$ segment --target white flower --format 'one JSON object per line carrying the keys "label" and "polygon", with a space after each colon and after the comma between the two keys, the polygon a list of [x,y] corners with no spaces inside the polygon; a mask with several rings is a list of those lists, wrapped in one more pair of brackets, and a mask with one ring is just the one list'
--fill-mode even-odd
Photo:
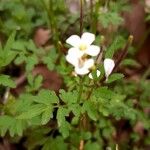
{"label": "white flower", "polygon": [[80,56],[83,56],[85,54],[92,56],[96,56],[98,55],[100,51],[100,47],[95,45],[91,45],[95,39],[95,35],[91,33],[87,32],[86,32],[82,34],[81,38],[77,35],[73,35],[69,37],[66,41],[66,43],[70,44],[70,45],[74,47],[70,49],[69,48],[68,54],[71,49],[71,52],[73,48],[75,52],[76,51]]}
{"label": "white flower", "polygon": [[81,56],[80,51],[76,51],[76,49],[74,48],[70,48],[67,55],[66,56],[66,60],[75,67],[78,66],[79,60],[80,59],[81,59],[82,54]]}
{"label": "white flower", "polygon": [[91,45],[92,43],[95,39],[95,35],[91,33],[86,32],[82,34],[81,39],[79,36],[75,35],[70,36],[66,41],[69,44],[73,46],[73,47],[68,50],[68,55],[67,53],[66,59],[68,62],[74,66],[75,73],[78,75],[84,75],[89,73],[91,68],[94,66],[94,60],[93,58],[89,58],[89,56],[96,56],[98,55],[100,51],[100,47],[99,47],[95,45]]}
{"label": "white flower", "polygon": [[75,70],[76,74],[80,75],[84,75],[89,73],[91,68],[94,66],[94,61],[91,57],[91,59],[83,60],[79,60],[79,62],[78,66],[75,67]]}
{"label": "white flower", "polygon": [[75,67],[75,73],[79,75],[83,75],[88,74],[90,70],[88,70],[94,66],[94,59],[90,58],[90,59],[85,58],[80,56],[80,53],[79,53],[75,51],[74,52],[74,48],[71,48],[66,57],[66,60]]}
{"label": "white flower", "polygon": [[114,60],[110,59],[111,58],[106,58],[104,61],[104,68],[105,72],[106,80],[108,80],[108,76],[110,75],[113,70],[115,66]]}
{"label": "white flower", "polygon": [[[99,70],[96,70],[96,76],[99,77],[101,73]],[[91,79],[93,79],[93,76],[91,72],[89,75],[90,80]]]}

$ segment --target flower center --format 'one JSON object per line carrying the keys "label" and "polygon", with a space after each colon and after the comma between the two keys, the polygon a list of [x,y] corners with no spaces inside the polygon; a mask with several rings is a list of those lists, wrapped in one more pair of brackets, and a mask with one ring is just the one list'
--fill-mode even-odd
{"label": "flower center", "polygon": [[96,66],[94,65],[89,69],[94,70],[96,69]]}
{"label": "flower center", "polygon": [[80,44],[79,48],[82,52],[83,51],[87,49],[87,45],[85,44]]}

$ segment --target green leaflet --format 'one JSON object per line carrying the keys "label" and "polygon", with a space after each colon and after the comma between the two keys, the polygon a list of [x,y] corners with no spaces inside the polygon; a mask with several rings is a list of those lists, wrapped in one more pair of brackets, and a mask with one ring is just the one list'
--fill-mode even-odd
{"label": "green leaflet", "polygon": [[55,141],[54,139],[49,137],[45,143],[44,144],[42,148],[42,150],[47,150],[54,149],[55,146],[55,150],[67,150],[67,144],[66,144],[61,136],[59,136],[55,138]]}
{"label": "green leaflet", "polygon": [[121,64],[125,66],[137,67],[141,66],[140,65],[136,60],[127,58],[126,59],[125,58]]}
{"label": "green leaflet", "polygon": [[41,114],[45,109],[45,105],[41,104],[38,104],[30,106],[30,109],[26,112],[24,112],[17,117],[17,119],[30,119]]}
{"label": "green leaflet", "polygon": [[48,69],[50,70],[54,70],[56,59],[57,61],[58,55],[59,54],[57,54],[55,49],[51,49],[51,50],[48,54],[47,56],[43,57],[43,63],[46,64]]}
{"label": "green leaflet", "polygon": [[125,40],[123,36],[119,36],[115,37],[115,38],[113,42],[108,48],[105,55],[105,58],[113,58],[114,53],[118,51],[119,50],[124,47],[125,43]]}
{"label": "green leaflet", "polygon": [[95,142],[89,142],[91,141],[87,142],[85,146],[85,150],[92,150],[90,149],[96,150],[100,150],[100,145],[99,144]]}
{"label": "green leaflet", "polygon": [[72,104],[77,102],[77,100],[78,96],[77,98],[78,92],[77,91],[69,92],[71,91],[66,92],[65,90],[60,90],[59,93],[60,91],[60,95],[59,95],[63,102],[65,102],[67,104]]}
{"label": "green leaflet", "polygon": [[97,105],[93,102],[89,100],[90,101],[86,101],[83,105],[82,111],[85,112],[87,112],[88,116],[93,120],[96,121],[98,118]]}
{"label": "green leaflet", "polygon": [[16,85],[14,81],[10,79],[10,76],[6,75],[0,75],[0,84],[4,86],[9,86],[7,87],[15,88],[16,86]]}
{"label": "green leaflet", "polygon": [[13,32],[9,37],[3,49],[1,45],[0,48],[0,68],[3,67],[7,66],[15,57],[17,54],[16,52],[12,50],[13,43],[15,42],[15,38],[16,32]]}
{"label": "green leaflet", "polygon": [[38,64],[38,59],[36,55],[31,55],[33,56],[29,56],[25,59],[27,59],[26,62],[27,60],[26,71],[28,72],[32,71],[35,65]]}
{"label": "green leaflet", "polygon": [[113,73],[113,74],[109,76],[108,81],[105,82],[107,83],[111,83],[118,80],[122,79],[124,76],[123,74],[119,73]]}
{"label": "green leaflet", "polygon": [[119,13],[113,12],[106,12],[108,13],[103,13],[99,15],[99,18],[101,23],[104,28],[106,28],[111,24],[115,25],[119,25],[123,23],[123,20],[121,16],[119,15],[117,14]]}
{"label": "green leaflet", "polygon": [[70,124],[68,123],[70,122],[67,122],[65,117],[69,115],[69,113],[67,109],[62,107],[60,107],[57,112],[57,119],[59,130],[63,137],[65,138],[69,136],[69,131],[71,128]]}
{"label": "green leaflet", "polygon": [[34,100],[35,102],[43,104],[48,105],[48,106],[52,104],[56,104],[60,101],[59,100],[54,91],[46,90],[42,89],[44,90],[41,90],[38,94],[38,95]]}
{"label": "green leaflet", "polygon": [[45,124],[49,122],[47,121],[51,120],[49,119],[53,117],[53,107],[50,105],[51,106],[47,106],[47,107],[43,113],[42,112],[41,122],[43,126]]}
{"label": "green leaflet", "polygon": [[27,91],[30,92],[40,90],[38,89],[42,86],[43,76],[39,75],[36,76],[36,77],[31,74],[30,73],[27,77],[29,84],[30,85],[26,86]]}
{"label": "green leaflet", "polygon": [[103,87],[99,88],[93,92],[94,94],[93,95],[97,98],[110,99],[113,97],[114,93],[106,87]]}
{"label": "green leaflet", "polygon": [[10,134],[10,136],[14,137],[12,136],[17,135],[22,136],[23,132],[23,131],[26,127],[27,125],[26,121],[15,119],[15,118],[10,116],[4,115],[5,116],[1,116],[0,119],[0,132],[1,136],[4,136],[8,130]]}

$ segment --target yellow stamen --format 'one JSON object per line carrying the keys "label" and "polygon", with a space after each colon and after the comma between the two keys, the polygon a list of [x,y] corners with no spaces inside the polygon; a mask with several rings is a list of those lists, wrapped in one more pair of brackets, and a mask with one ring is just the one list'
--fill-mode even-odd
{"label": "yellow stamen", "polygon": [[79,47],[80,50],[83,51],[87,49],[87,48],[86,44],[81,44]]}

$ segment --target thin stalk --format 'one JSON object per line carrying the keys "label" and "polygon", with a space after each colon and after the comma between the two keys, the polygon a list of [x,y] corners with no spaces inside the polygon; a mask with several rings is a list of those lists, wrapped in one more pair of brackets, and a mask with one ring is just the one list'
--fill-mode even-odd
{"label": "thin stalk", "polygon": [[47,5],[44,0],[40,1],[42,2],[44,9],[45,9],[48,16],[47,23],[49,27],[51,29],[51,33],[53,36],[52,23],[50,20],[51,16],[50,17],[49,9]]}
{"label": "thin stalk", "polygon": [[150,74],[150,65],[147,70],[145,72],[142,77],[142,81],[146,80],[147,78]]}
{"label": "thin stalk", "polygon": [[[129,48],[133,41],[133,37],[134,36],[130,35],[126,44],[121,53],[118,57],[118,58],[115,63],[115,66],[112,72],[112,73],[117,71],[119,66],[120,66],[121,62],[123,61],[126,56],[128,52],[128,48]],[[100,81],[101,85],[103,85],[106,78],[104,76]]]}
{"label": "thin stalk", "polygon": [[8,98],[10,93],[10,88],[7,88],[3,98],[3,104],[6,104],[8,102]]}
{"label": "thin stalk", "polygon": [[81,77],[80,81],[80,85],[79,90],[78,99],[77,99],[79,102],[82,96],[83,91],[83,87],[84,83],[83,85],[84,81],[84,76],[83,78]]}
{"label": "thin stalk", "polygon": [[128,48],[129,48],[133,41],[133,37],[131,34],[128,39],[128,41],[122,52],[119,57],[117,61],[116,62],[115,69],[114,67],[113,71],[116,71],[118,68],[123,59],[125,58],[128,52]]}
{"label": "thin stalk", "polygon": [[102,60],[103,56],[104,48],[105,39],[104,36],[101,36],[100,48],[101,50],[97,57],[95,62],[97,63],[95,64],[100,64]]}
{"label": "thin stalk", "polygon": [[80,140],[79,150],[84,150],[84,140]]}
{"label": "thin stalk", "polygon": [[56,22],[56,16],[54,16],[55,14],[54,15],[54,11],[53,7],[54,9],[53,0],[49,0],[49,7],[50,5],[49,10],[50,21],[52,21],[52,26],[53,32],[54,42],[57,49],[58,47],[59,36]]}
{"label": "thin stalk", "polygon": [[91,88],[91,89],[88,94],[87,99],[87,100],[90,99],[91,96],[94,88]]}
{"label": "thin stalk", "polygon": [[96,2],[93,6],[93,0],[91,0],[90,6],[91,4],[90,9],[91,7],[91,19],[90,17],[91,21],[91,29],[92,33],[96,34],[96,32],[98,21],[99,12],[101,0],[98,2]]}
{"label": "thin stalk", "polygon": [[150,29],[148,29],[146,33],[145,33],[141,39],[141,40],[138,45],[137,49],[140,49],[143,45],[150,33]]}
{"label": "thin stalk", "polygon": [[93,18],[93,0],[90,0],[90,16],[91,24],[90,22],[91,26],[91,30],[93,33],[94,28],[94,24],[95,22]]}
{"label": "thin stalk", "polygon": [[[82,35],[83,31],[83,0],[80,0],[80,37]],[[80,119],[79,128],[81,132],[84,128],[85,130],[84,126],[85,128],[85,123],[87,119],[87,115],[86,117],[85,114],[83,114]],[[81,78],[81,85],[79,89],[78,101],[80,101],[80,100],[82,96],[83,90],[83,86],[84,78]],[[79,150],[84,150],[84,140],[82,139],[81,138],[79,146]]]}
{"label": "thin stalk", "polygon": [[117,143],[116,146],[116,150],[119,150],[119,147]]}
{"label": "thin stalk", "polygon": [[[79,124],[79,128],[80,132],[83,130],[85,130],[85,125],[86,123],[84,122],[88,119],[85,118],[87,118],[84,113],[83,115],[81,115]],[[83,85],[84,81],[84,77],[80,79],[80,81],[81,85],[80,85],[78,99],[77,98],[78,102],[80,102],[82,96],[83,90],[84,83]],[[79,150],[84,150],[84,141],[85,140],[81,139],[79,145]]]}
{"label": "thin stalk", "polygon": [[110,0],[106,0],[105,5],[104,7],[107,8],[108,8],[108,7]]}
{"label": "thin stalk", "polygon": [[52,39],[56,48],[58,48],[58,46],[59,36],[57,27],[56,20],[54,16],[53,4],[53,0],[49,0],[47,5],[44,0],[42,0],[42,1],[44,8],[46,11],[48,18],[47,22],[49,27],[50,28],[53,39]]}
{"label": "thin stalk", "polygon": [[82,35],[83,31],[83,0],[80,0],[80,37]]}
{"label": "thin stalk", "polygon": [[94,80],[90,80],[89,85],[91,85],[91,86],[88,92],[86,100],[89,100],[93,92],[94,88],[96,84],[95,84]]}

